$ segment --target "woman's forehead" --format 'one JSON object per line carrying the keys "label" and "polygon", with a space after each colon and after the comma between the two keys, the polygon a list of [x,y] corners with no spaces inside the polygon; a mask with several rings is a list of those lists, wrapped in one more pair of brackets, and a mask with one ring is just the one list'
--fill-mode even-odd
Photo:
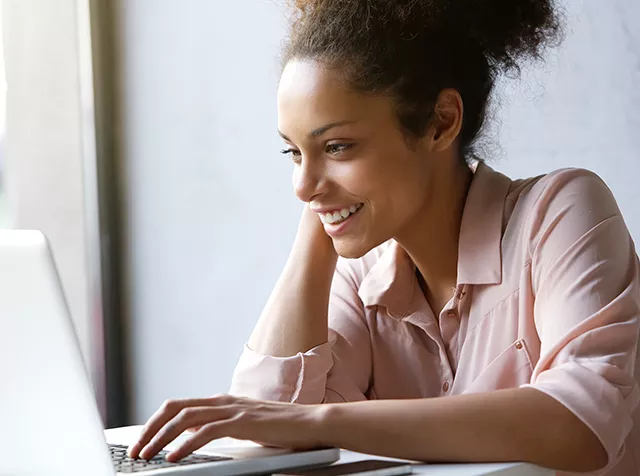
{"label": "woman's forehead", "polygon": [[278,90],[278,119],[280,131],[286,134],[293,129],[299,130],[306,129],[311,130],[328,122],[372,120],[382,115],[387,115],[394,111],[389,98],[359,93],[350,88],[337,72],[331,70],[314,61],[300,61],[296,60],[288,63],[283,71]]}
{"label": "woman's forehead", "polygon": [[345,81],[341,80],[336,72],[323,66],[316,61],[304,60],[293,60],[288,63],[283,70],[278,89],[278,103],[307,103],[315,100],[322,101],[349,101],[358,99],[357,95],[349,89]]}

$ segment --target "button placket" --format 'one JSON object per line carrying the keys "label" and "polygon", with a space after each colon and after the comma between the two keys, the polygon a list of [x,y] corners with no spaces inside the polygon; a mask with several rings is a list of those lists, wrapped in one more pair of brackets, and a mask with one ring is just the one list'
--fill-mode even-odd
{"label": "button placket", "polygon": [[459,302],[463,300],[467,294],[466,285],[460,285],[456,288],[455,292],[455,296],[456,302]]}
{"label": "button placket", "polygon": [[465,297],[467,293],[465,285],[452,288],[453,294],[452,300],[449,302],[452,306],[450,309],[446,310],[446,316],[452,318],[459,317],[460,313],[459,309],[462,301]]}

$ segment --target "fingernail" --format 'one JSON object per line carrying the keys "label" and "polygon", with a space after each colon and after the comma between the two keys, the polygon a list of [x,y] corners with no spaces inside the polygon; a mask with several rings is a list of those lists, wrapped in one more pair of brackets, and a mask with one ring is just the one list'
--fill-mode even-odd
{"label": "fingernail", "polygon": [[136,454],[139,449],[139,445],[137,443],[130,446],[127,451],[128,455],[130,458],[134,458]]}

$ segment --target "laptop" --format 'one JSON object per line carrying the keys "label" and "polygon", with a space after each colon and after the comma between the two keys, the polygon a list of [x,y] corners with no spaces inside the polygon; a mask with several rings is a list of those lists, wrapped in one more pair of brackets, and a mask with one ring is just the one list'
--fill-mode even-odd
{"label": "laptop", "polygon": [[267,474],[295,468],[327,465],[339,459],[339,449],[332,448],[303,451],[291,451],[273,448],[230,447],[227,451],[217,447],[215,453],[197,453],[177,463],[167,463],[161,455],[148,462],[141,460],[130,460],[126,455],[126,445],[111,441],[107,444],[92,388],[85,369],[78,342],[51,254],[44,235],[36,231],[0,230],[0,445],[2,456],[0,460],[0,475],[25,476],[87,475],[104,476],[135,473],[144,476],[186,476]]}

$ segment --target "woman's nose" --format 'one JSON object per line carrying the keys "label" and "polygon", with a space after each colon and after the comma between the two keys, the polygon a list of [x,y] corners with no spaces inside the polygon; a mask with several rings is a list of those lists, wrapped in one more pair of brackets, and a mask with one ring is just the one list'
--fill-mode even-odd
{"label": "woman's nose", "polygon": [[323,174],[321,165],[314,161],[303,157],[301,161],[295,168],[293,174],[293,185],[295,193],[298,199],[305,202],[310,202],[312,198],[321,193],[324,181]]}

